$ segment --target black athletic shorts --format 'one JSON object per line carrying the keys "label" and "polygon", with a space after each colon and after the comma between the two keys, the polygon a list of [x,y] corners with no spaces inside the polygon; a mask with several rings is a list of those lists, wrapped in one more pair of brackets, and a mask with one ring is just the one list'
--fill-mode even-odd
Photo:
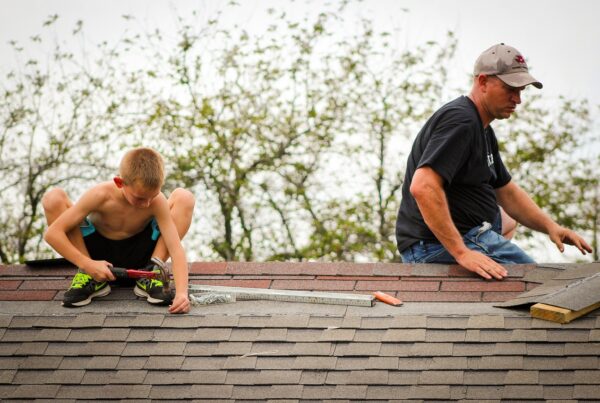
{"label": "black athletic shorts", "polygon": [[158,226],[154,218],[142,231],[129,238],[118,240],[109,239],[101,235],[96,229],[88,218],[80,226],[86,247],[90,256],[94,260],[104,260],[109,262],[115,267],[139,269],[145,267],[149,264],[158,239],[160,235]]}

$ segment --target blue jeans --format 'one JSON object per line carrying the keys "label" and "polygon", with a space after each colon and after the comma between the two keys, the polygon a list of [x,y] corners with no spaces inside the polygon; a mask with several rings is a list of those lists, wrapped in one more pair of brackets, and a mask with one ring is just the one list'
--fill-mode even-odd
{"label": "blue jeans", "polygon": [[[536,263],[535,261],[521,249],[501,235],[500,224],[498,218],[492,226],[486,222],[479,226],[473,228],[462,237],[465,244],[469,249],[477,251],[489,257],[498,263],[509,264]],[[456,260],[450,254],[439,242],[431,241],[420,241],[400,252],[404,263],[438,263],[455,264]]]}

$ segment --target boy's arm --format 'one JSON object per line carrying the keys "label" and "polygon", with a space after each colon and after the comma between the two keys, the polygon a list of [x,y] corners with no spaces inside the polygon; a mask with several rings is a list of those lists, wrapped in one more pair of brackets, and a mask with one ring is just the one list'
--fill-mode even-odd
{"label": "boy's arm", "polygon": [[109,269],[111,263],[104,261],[96,261],[87,256],[75,247],[66,234],[74,229],[77,229],[82,221],[103,202],[103,197],[99,196],[96,188],[86,192],[77,203],[62,213],[48,228],[44,236],[45,241],[62,256],[83,270],[91,276],[97,281],[116,280]]}
{"label": "boy's arm", "polygon": [[156,205],[154,214],[161,232],[161,236],[164,241],[171,259],[176,290],[176,294],[172,304],[168,311],[171,313],[184,313],[188,312],[190,307],[188,295],[188,271],[186,255],[180,240],[175,224],[171,218],[170,211],[167,200],[163,197],[158,198]]}

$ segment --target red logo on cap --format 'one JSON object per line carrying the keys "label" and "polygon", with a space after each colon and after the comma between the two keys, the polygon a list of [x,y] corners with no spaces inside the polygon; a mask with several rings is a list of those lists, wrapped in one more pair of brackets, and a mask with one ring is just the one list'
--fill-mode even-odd
{"label": "red logo on cap", "polygon": [[514,60],[520,64],[525,64],[525,60],[521,55],[517,55]]}

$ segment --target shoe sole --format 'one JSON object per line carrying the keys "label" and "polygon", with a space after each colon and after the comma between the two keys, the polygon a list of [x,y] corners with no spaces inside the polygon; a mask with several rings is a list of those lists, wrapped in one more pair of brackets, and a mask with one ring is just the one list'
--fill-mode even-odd
{"label": "shoe sole", "polygon": [[142,298],[146,298],[147,302],[151,304],[158,305],[164,305],[169,303],[169,301],[166,301],[161,299],[157,299],[150,296],[147,292],[140,288],[136,285],[133,290],[135,295]]}
{"label": "shoe sole", "polygon": [[111,290],[110,285],[107,285],[107,286],[91,294],[87,299],[80,301],[72,303],[68,303],[62,302],[62,306],[67,307],[79,307],[87,305],[91,303],[93,298],[98,298],[103,297],[109,294],[110,294]]}

